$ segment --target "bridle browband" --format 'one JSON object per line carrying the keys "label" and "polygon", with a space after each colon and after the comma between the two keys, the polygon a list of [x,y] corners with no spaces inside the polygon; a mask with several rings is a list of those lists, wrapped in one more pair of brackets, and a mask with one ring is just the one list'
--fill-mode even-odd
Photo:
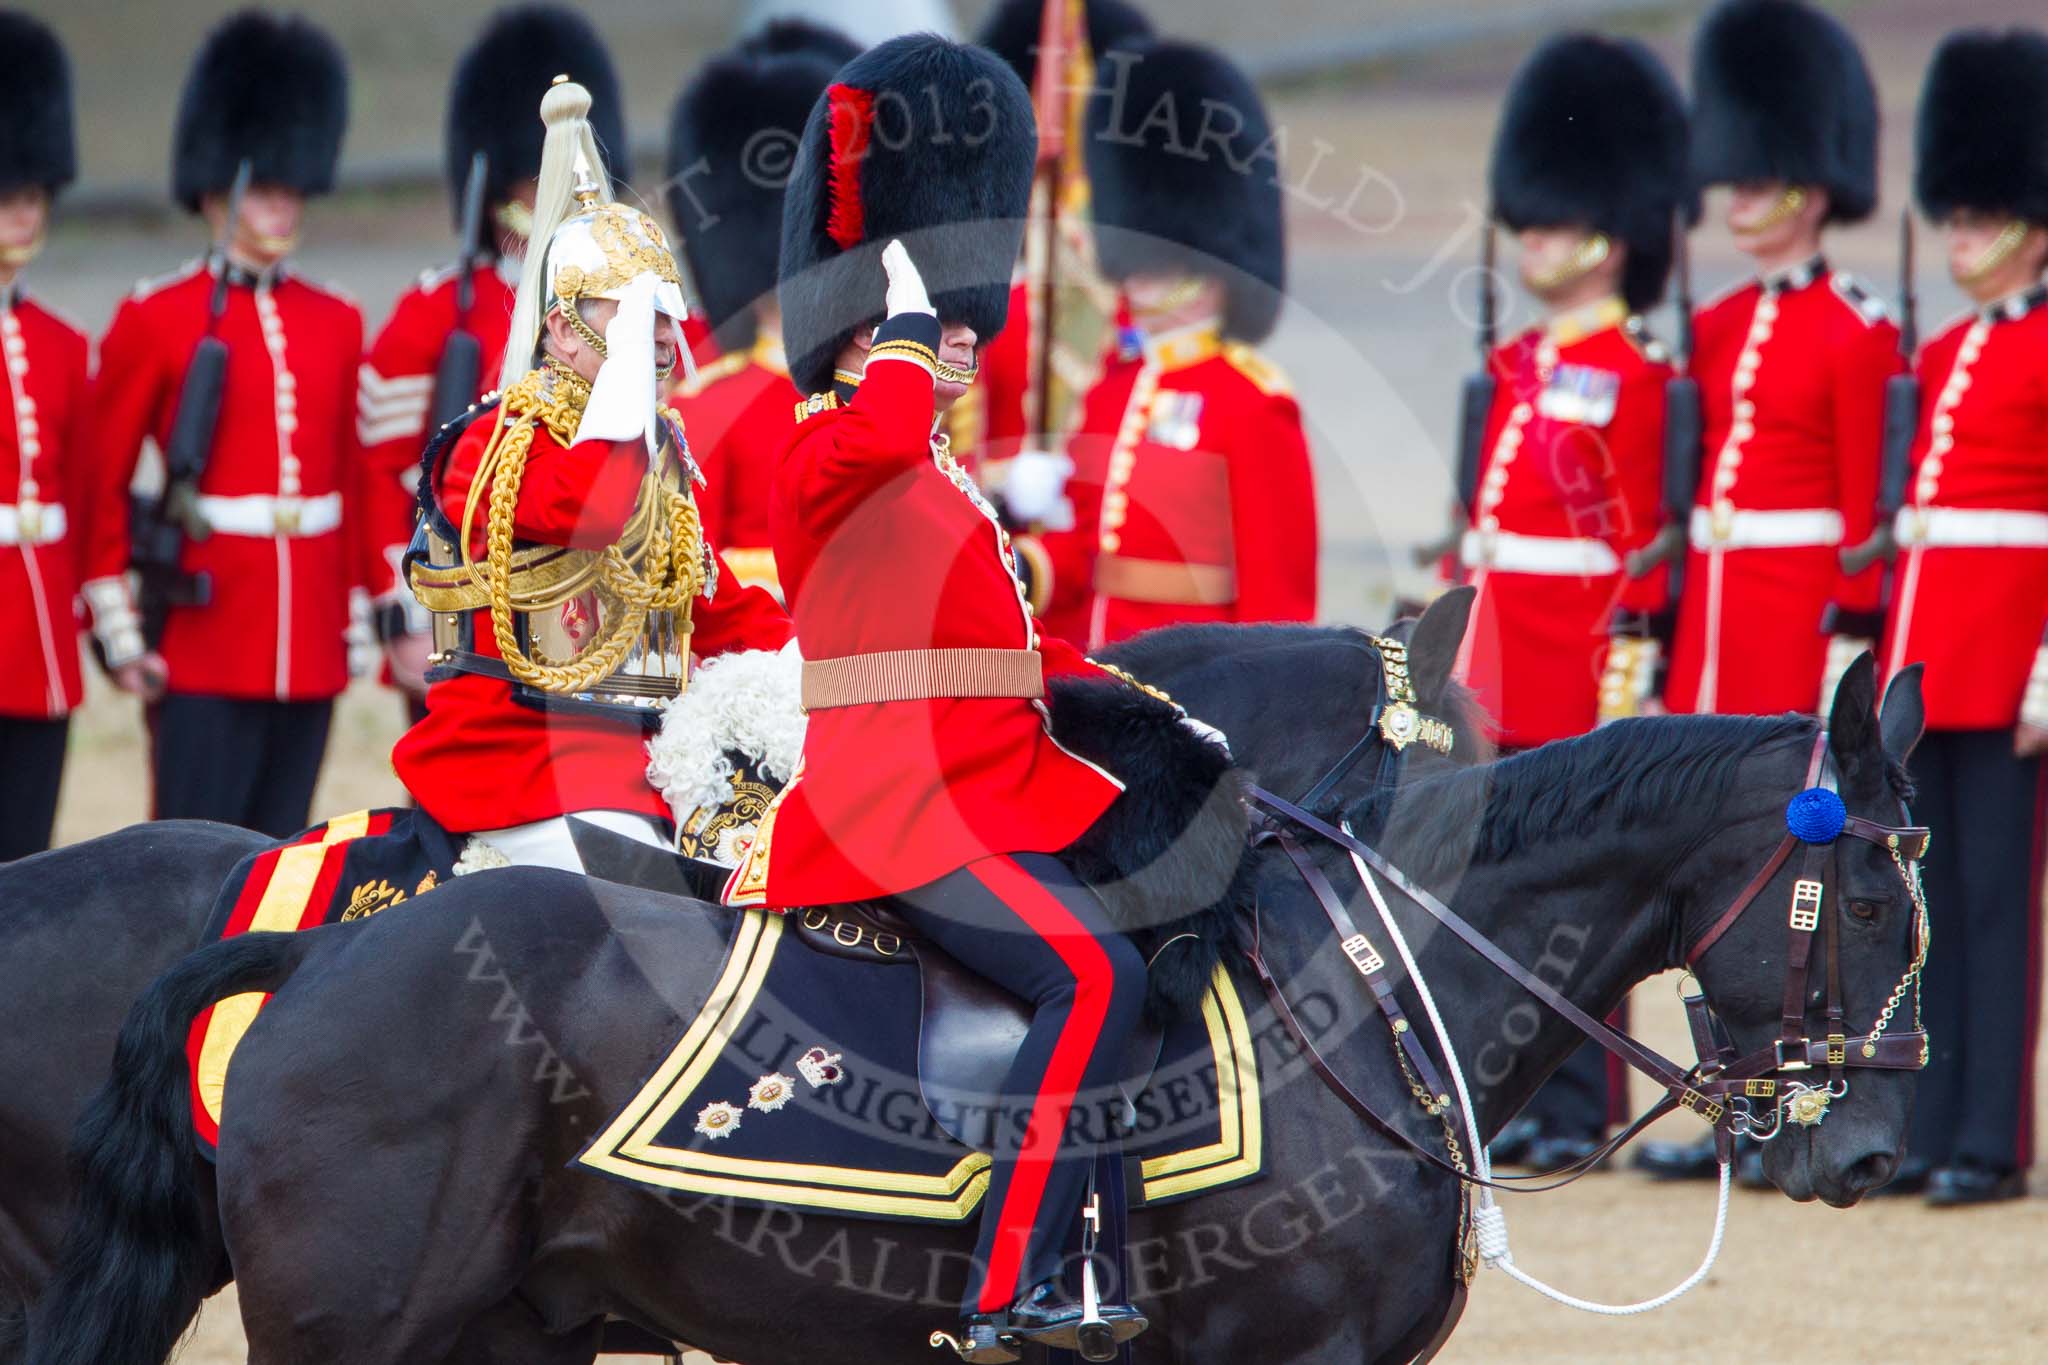
{"label": "bridle browband", "polygon": [[[1766,1141],[1781,1131],[1785,1115],[1806,1126],[1824,1119],[1829,1100],[1847,1092],[1847,1069],[1916,1070],[1925,1064],[1927,1039],[1918,1016],[1918,983],[1928,944],[1926,910],[1910,863],[1924,855],[1930,835],[1922,827],[1891,827],[1847,814],[1839,801],[1824,728],[1815,739],[1804,788],[1788,807],[1788,832],[1760,871],[1682,955],[1688,965],[1698,961],[1761,894],[1797,852],[1802,859],[1788,914],[1789,949],[1780,1034],[1770,1046],[1739,1057],[1701,991],[1682,997],[1699,1062],[1687,1070],[1579,1008],[1352,833],[1303,808],[1335,784],[1326,777],[1299,805],[1253,785],[1255,843],[1273,842],[1285,852],[1329,919],[1346,959],[1365,981],[1390,1029],[1412,1093],[1426,1114],[1439,1118],[1453,1101],[1400,1006],[1383,957],[1353,920],[1337,892],[1287,827],[1295,825],[1345,850],[1574,1028],[1652,1080],[1663,1092],[1656,1104],[1589,1156],[1567,1167],[1528,1179],[1567,1183],[1593,1168],[1658,1118],[1678,1108],[1691,1109],[1714,1128],[1718,1156],[1727,1161],[1738,1132]],[[1843,836],[1885,847],[1906,884],[1915,912],[1913,960],[1867,1034],[1847,1036],[1841,989],[1838,915],[1839,851]],[[1323,1057],[1288,1004],[1261,950],[1256,905],[1249,958],[1281,1022],[1312,1068],[1346,1105],[1424,1160],[1466,1182],[1498,1188],[1532,1189],[1524,1182],[1485,1181],[1427,1148],[1345,1083]],[[1815,1040],[1804,1024],[1816,938],[1826,963],[1826,1035]],[[1893,1015],[1909,993],[1915,1013],[1911,1030],[1888,1031]],[[1822,1067],[1829,1078],[1822,1088],[1798,1078]],[[1766,1124],[1753,1105],[1769,1100],[1772,1118]]]}

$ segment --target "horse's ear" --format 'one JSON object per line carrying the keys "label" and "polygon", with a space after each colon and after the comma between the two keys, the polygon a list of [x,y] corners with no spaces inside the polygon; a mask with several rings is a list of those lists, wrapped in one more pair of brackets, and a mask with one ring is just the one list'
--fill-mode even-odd
{"label": "horse's ear", "polygon": [[1922,688],[1923,665],[1915,662],[1893,677],[1886,688],[1879,716],[1879,725],[1884,749],[1895,760],[1904,764],[1924,731],[1925,716]]}
{"label": "horse's ear", "polygon": [[1440,696],[1450,678],[1463,641],[1476,592],[1475,588],[1464,585],[1452,588],[1438,596],[1424,611],[1411,632],[1408,651],[1411,681],[1419,698],[1429,702]]}
{"label": "horse's ear", "polygon": [[1879,736],[1875,713],[1875,664],[1871,654],[1867,650],[1856,658],[1844,673],[1835,693],[1828,724],[1830,747],[1839,761],[1851,764],[1879,745]]}

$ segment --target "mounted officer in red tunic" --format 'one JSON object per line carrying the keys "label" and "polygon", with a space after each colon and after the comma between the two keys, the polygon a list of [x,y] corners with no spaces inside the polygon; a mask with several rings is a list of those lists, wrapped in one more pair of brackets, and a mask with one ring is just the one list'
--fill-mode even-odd
{"label": "mounted officer in red tunic", "polygon": [[[1098,895],[1061,861],[1117,811],[1156,796],[1085,759],[1055,737],[1051,715],[1120,716],[1114,728],[1150,755],[1121,766],[1167,794],[1226,777],[1217,748],[1187,732],[1172,705],[1089,663],[1071,645],[1045,635],[1026,602],[1010,540],[934,424],[973,379],[977,346],[1003,328],[1036,144],[1024,87],[989,53],[922,35],[889,41],[848,63],[809,117],[784,209],[780,298],[792,376],[811,395],[777,471],[772,506],[776,559],[806,653],[802,691],[809,718],[800,769],[763,819],[749,856],[727,884],[730,902],[787,907],[886,899],[920,934],[1036,1007],[1006,1087],[1020,1121],[1002,1124],[958,1344],[969,1361],[1013,1361],[1024,1342],[1074,1347],[1083,1330],[1083,1306],[1062,1300],[1055,1276],[1093,1156],[1087,1143],[1066,1138],[1074,1105],[1106,1090],[1146,997],[1146,963]],[[1144,1326],[1134,1308],[1110,1304],[1092,1329],[1121,1340]],[[1223,866],[1235,868],[1242,825]]]}
{"label": "mounted officer in red tunic", "polygon": [[85,597],[101,657],[125,686],[139,690],[143,647],[125,583],[124,488],[92,461],[86,441],[88,340],[79,330],[25,291],[19,276],[41,247],[56,194],[76,176],[69,63],[54,33],[31,16],[0,12],[0,48],[10,53],[8,83],[0,89],[0,361],[4,361],[5,405],[0,417],[0,647],[8,660],[0,684],[0,862],[44,850],[53,830],[70,714],[83,698],[75,599]]}
{"label": "mounted officer in red tunic", "polygon": [[683,307],[676,265],[659,228],[645,213],[614,200],[582,86],[563,82],[541,104],[546,131],[532,242],[508,336],[501,395],[437,437],[424,458],[425,524],[407,563],[413,593],[436,617],[427,714],[394,748],[394,769],[424,811],[448,830],[472,836],[469,865],[508,861],[583,868],[564,817],[572,813],[648,845],[670,844],[668,806],[646,777],[645,737],[659,719],[659,704],[685,689],[692,660],[734,649],[779,649],[790,637],[789,621],[766,593],[739,585],[705,539],[693,498],[697,477],[676,418],[659,397],[680,356]]}
{"label": "mounted officer in red tunic", "polygon": [[1898,547],[1881,657],[1889,673],[1924,662],[1928,731],[1914,756],[1915,810],[1934,833],[1925,871],[1929,900],[1942,908],[1941,949],[1930,958],[1923,1007],[1933,1046],[1915,1103],[1907,1160],[1895,1182],[1948,1206],[2020,1197],[2033,1159],[2031,1124],[2040,955],[2043,760],[2048,738],[2048,400],[2048,34],[2018,29],[1955,33],[1937,50],[1920,105],[1915,189],[1924,213],[1945,226],[1951,275],[1977,306],[1923,346],[1918,364],[1926,405],[1895,530]]}
{"label": "mounted officer in red tunic", "polygon": [[[207,591],[170,606],[160,645],[163,697],[153,716],[155,815],[218,819],[282,837],[304,827],[336,697],[351,675],[352,599],[362,574],[352,520],[357,494],[356,388],[363,324],[355,302],[292,271],[284,261],[298,241],[307,198],[331,189],[346,120],[347,76],[338,47],[311,22],[250,9],[228,18],[209,35],[186,80],[174,130],[173,197],[227,241],[225,259],[203,258],[170,276],[142,284],[121,304],[101,345],[92,401],[94,456],[125,486],[146,441],[169,450],[188,371],[203,336],[216,337],[227,353],[217,424],[192,487],[177,491],[184,531],[177,568]],[[234,222],[227,222],[239,169],[246,162],[250,178]],[[211,317],[218,276],[227,283],[219,318]]]}
{"label": "mounted officer in red tunic", "polygon": [[802,396],[790,381],[775,290],[784,182],[766,174],[757,160],[763,137],[797,139],[811,108],[839,68],[860,49],[834,30],[796,20],[778,20],[705,65],[679,95],[671,118],[666,203],[690,279],[720,354],[680,381],[673,396],[706,484],[698,499],[707,528],[742,581],[781,591],[771,546],[768,495],[775,465],[794,425],[793,409]]}
{"label": "mounted officer in red tunic", "polygon": [[1820,246],[1827,225],[1862,221],[1877,205],[1877,113],[1875,90],[1854,41],[1835,19],[1800,0],[1730,0],[1707,17],[1694,48],[1693,169],[1700,183],[1729,186],[1728,225],[1736,246],[1755,260],[1759,274],[1699,311],[1692,369],[1701,393],[1705,445],[1666,700],[1672,711],[1738,713],[1827,710],[1821,692],[1828,647],[1826,616],[1843,639],[1843,663],[1868,647],[1876,628],[1880,570],[1844,575],[1837,550],[1866,540],[1876,507],[1886,381],[1901,368],[1898,331],[1875,296],[1848,273],[1829,269]]}
{"label": "mounted officer in red tunic", "polygon": [[[1085,397],[1080,425],[1071,441],[1073,529],[1019,542],[1032,569],[1030,585],[1054,629],[1095,648],[1168,623],[1309,620],[1316,614],[1318,545],[1314,480],[1299,408],[1281,375],[1253,349],[1276,325],[1285,286],[1284,227],[1268,117],[1252,83],[1221,54],[1183,43],[1143,39],[1109,55],[1088,118],[1087,152],[1097,254],[1106,275],[1121,285],[1142,338],[1141,358],[1113,366]],[[1217,110],[1214,122],[1232,129],[1192,157],[1187,149]],[[1178,126],[1155,117],[1161,109],[1174,110]]]}
{"label": "mounted officer in red tunic", "polygon": [[[461,244],[473,257],[424,272],[398,299],[361,365],[356,418],[364,471],[362,528],[367,579],[388,664],[387,679],[416,697],[425,691],[426,621],[400,577],[400,563],[417,517],[416,489],[422,449],[434,428],[453,414],[435,407],[450,403],[456,413],[497,384],[532,216],[543,132],[533,113],[555,75],[565,73],[592,92],[594,124],[600,147],[617,156],[627,149],[619,85],[607,48],[586,19],[568,8],[530,3],[495,14],[455,65],[445,120],[445,175],[459,226],[475,156],[484,156],[478,240]],[[476,339],[477,385],[467,393],[437,394],[437,374],[451,337],[460,331]]]}

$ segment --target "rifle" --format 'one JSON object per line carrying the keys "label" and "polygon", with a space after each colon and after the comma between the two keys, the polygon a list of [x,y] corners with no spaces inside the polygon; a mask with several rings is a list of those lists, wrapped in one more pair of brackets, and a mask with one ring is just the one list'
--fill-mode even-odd
{"label": "rifle", "polygon": [[213,251],[214,280],[205,329],[188,363],[163,456],[165,477],[162,491],[154,500],[138,499],[131,527],[131,564],[138,574],[139,611],[144,642],[153,651],[160,642],[171,607],[204,605],[212,598],[208,575],[184,573],[180,563],[185,540],[203,540],[212,532],[197,507],[197,486],[209,460],[216,433],[229,351],[216,333],[227,304],[230,272],[229,252],[252,171],[251,161],[245,158],[239,165],[228,196],[227,209]]}
{"label": "rifle", "polygon": [[[1027,325],[1034,365],[1024,397],[1026,429],[1037,442],[1051,442],[1054,324],[1057,294],[1058,217],[1062,160],[1066,150],[1067,114],[1065,101],[1069,55],[1072,44],[1068,0],[1044,0],[1033,84],[1038,149],[1033,205],[1036,212],[1027,226],[1027,287],[1033,294]],[[1030,265],[1037,264],[1035,280]]]}
{"label": "rifle", "polygon": [[1629,556],[1628,573],[1640,578],[1664,560],[1672,564],[1670,593],[1674,601],[1679,591],[1689,527],[1703,456],[1703,425],[1700,386],[1691,371],[1694,348],[1694,328],[1688,233],[1684,207],[1673,214],[1673,252],[1675,328],[1673,352],[1674,374],[1666,383],[1662,457],[1663,504],[1668,520],[1652,540]]}
{"label": "rifle", "polygon": [[1492,356],[1497,344],[1496,227],[1490,218],[1483,230],[1476,339],[1479,365],[1464,379],[1459,404],[1456,483],[1455,491],[1461,505],[1468,513],[1476,499],[1484,456],[1484,434],[1498,384],[1492,369]]}
{"label": "rifle", "polygon": [[436,370],[432,394],[428,437],[465,412],[477,396],[481,375],[481,340],[467,327],[474,300],[473,269],[482,252],[485,192],[488,176],[488,157],[480,150],[473,155],[464,190],[456,284],[456,325],[445,341]]}
{"label": "rifle", "polygon": [[1917,301],[1914,279],[1914,228],[1911,208],[1902,209],[1900,224],[1900,352],[1905,368],[1887,380],[1884,398],[1884,419],[1880,463],[1879,524],[1863,544],[1843,549],[1840,560],[1845,574],[1856,575],[1878,560],[1890,561],[1898,550],[1892,524],[1904,502],[1911,469],[1912,450],[1917,437],[1922,404],[1922,389],[1912,365],[1917,344]]}

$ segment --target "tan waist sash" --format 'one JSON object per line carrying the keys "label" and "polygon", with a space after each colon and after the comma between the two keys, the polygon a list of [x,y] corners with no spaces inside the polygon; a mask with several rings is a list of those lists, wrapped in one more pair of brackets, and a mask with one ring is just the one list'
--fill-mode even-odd
{"label": "tan waist sash", "polygon": [[1037,651],[984,648],[957,648],[884,651],[804,662],[802,680],[802,706],[809,711],[875,703],[944,698],[1042,698],[1045,693],[1042,657]]}
{"label": "tan waist sash", "polygon": [[1237,600],[1237,588],[1233,566],[1194,564],[1103,555],[1096,560],[1094,587],[1099,594],[1128,601],[1175,605],[1224,606]]}

